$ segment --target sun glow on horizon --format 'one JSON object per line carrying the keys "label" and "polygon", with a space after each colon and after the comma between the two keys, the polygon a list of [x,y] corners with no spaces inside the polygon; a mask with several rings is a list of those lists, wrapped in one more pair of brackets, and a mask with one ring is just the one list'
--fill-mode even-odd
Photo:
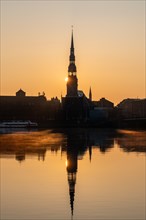
{"label": "sun glow on horizon", "polygon": [[[78,72],[78,89],[83,91],[86,96],[89,92],[89,87],[92,86],[92,96],[93,100],[99,100],[102,96],[116,104],[127,98],[133,98],[137,97],[142,98],[146,97],[145,78],[145,55],[144,51],[145,43],[145,1],[65,1],[61,2],[51,1],[13,1],[1,1],[1,8],[1,73],[0,78],[1,82],[0,95],[14,95],[17,90],[21,87],[27,95],[34,96],[40,91],[45,91],[47,99],[54,97],[59,97],[61,92],[66,95],[66,86],[69,82],[68,75],[68,69],[71,41],[71,31],[70,26],[74,22],[74,37],[75,61]],[[76,16],[71,16],[72,13],[76,13]]]}
{"label": "sun glow on horizon", "polygon": [[68,160],[66,160],[65,163],[66,167],[68,167]]}
{"label": "sun glow on horizon", "polygon": [[65,80],[65,82],[68,82],[68,77],[66,77]]}

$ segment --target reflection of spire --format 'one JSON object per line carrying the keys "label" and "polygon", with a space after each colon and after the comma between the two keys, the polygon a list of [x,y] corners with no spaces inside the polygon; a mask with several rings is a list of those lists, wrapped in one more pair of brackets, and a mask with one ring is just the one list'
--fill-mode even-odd
{"label": "reflection of spire", "polygon": [[89,146],[89,159],[91,163],[92,155],[92,146]]}
{"label": "reflection of spire", "polygon": [[74,208],[74,205],[75,191],[76,178],[77,168],[77,153],[78,152],[74,151],[74,148],[70,148],[69,150],[68,148],[67,155],[67,164],[66,162],[68,177],[69,191],[70,201],[71,213],[73,217]]}
{"label": "reflection of spire", "polygon": [[73,217],[74,206],[74,202],[75,192],[76,176],[76,173],[68,173],[68,177],[69,189],[70,201],[71,213]]}

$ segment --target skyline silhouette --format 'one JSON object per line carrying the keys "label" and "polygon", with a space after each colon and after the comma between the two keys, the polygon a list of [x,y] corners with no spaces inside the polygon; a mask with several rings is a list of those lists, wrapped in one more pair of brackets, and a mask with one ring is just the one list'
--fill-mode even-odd
{"label": "skyline silhouette", "polygon": [[37,126],[42,127],[70,127],[74,126],[79,127],[79,126],[84,127],[122,127],[128,120],[128,124],[125,126],[131,126],[131,118],[134,126],[139,127],[144,125],[146,118],[146,99],[124,99],[116,106],[110,101],[104,98],[100,98],[100,100],[92,100],[93,94],[90,85],[88,97],[85,95],[83,90],[79,90],[78,85],[78,78],[76,65],[75,60],[75,54],[74,41],[73,30],[72,28],[71,37],[70,52],[69,59],[68,74],[66,78],[66,96],[61,96],[61,101],[56,97],[51,98],[51,100],[47,100],[44,91],[42,94],[38,93],[38,96],[27,96],[25,91],[20,89],[16,92],[16,96],[0,96],[0,103],[1,107],[0,112],[0,120],[2,120],[0,127],[6,126],[6,120],[27,120],[31,120],[35,121]]}
{"label": "skyline silhouette", "polygon": [[2,21],[2,39],[1,43],[2,49],[2,56],[1,61],[2,65],[1,78],[1,95],[13,95],[20,87],[31,96],[33,96],[44,91],[48,99],[55,96],[60,97],[62,93],[63,97],[66,93],[65,82],[64,80],[67,74],[68,54],[70,42],[70,26],[74,24],[74,32],[76,44],[76,50],[79,84],[79,89],[83,89],[87,96],[91,85],[93,100],[105,97],[116,104],[124,98],[145,98],[145,74],[144,67],[145,61],[144,50],[145,36],[144,32],[145,26],[144,1],[104,2],[97,1],[89,2],[68,2],[64,1],[58,2],[49,2],[45,1],[41,2],[35,1],[34,2],[26,1],[17,2],[11,1],[1,1]]}

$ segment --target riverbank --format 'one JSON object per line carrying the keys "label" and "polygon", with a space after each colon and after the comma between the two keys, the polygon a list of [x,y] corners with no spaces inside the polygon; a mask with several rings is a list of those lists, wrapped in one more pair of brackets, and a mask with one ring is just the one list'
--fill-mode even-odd
{"label": "riverbank", "polygon": [[38,125],[39,128],[79,128],[77,127],[82,128],[116,128],[114,129],[119,128],[141,128],[146,129],[146,118],[142,119],[140,118],[138,119],[128,119],[112,120],[108,120],[104,121],[102,120],[93,122],[89,121],[85,121],[65,120],[67,121],[59,120],[50,120],[43,122],[39,122]]}

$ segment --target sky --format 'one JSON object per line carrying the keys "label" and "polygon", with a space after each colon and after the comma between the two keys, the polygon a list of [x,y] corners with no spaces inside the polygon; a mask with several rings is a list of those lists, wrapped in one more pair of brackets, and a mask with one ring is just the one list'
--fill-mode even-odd
{"label": "sky", "polygon": [[146,93],[145,82],[146,79],[145,74],[145,0],[100,1],[72,1],[68,0],[64,1],[31,1],[27,0],[15,1],[1,0],[1,60],[0,95],[14,95],[20,88],[24,90],[28,96],[37,96],[39,92],[45,94],[48,100],[56,96],[59,98],[66,95],[66,84],[65,79],[68,73],[69,58],[71,39],[71,27],[73,24],[74,38],[74,43],[76,60],[78,83],[78,89],[83,91],[88,98],[90,85],[91,87],[93,100],[98,100],[103,97],[117,104],[125,98],[145,98]]}

